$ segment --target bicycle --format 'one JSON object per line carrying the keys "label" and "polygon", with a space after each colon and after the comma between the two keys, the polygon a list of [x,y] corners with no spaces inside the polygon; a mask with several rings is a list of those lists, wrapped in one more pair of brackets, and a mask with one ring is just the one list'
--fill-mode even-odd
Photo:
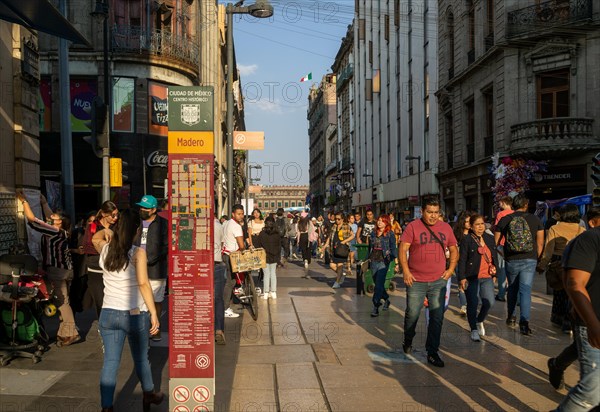
{"label": "bicycle", "polygon": [[236,272],[236,280],[240,286],[235,288],[234,292],[240,301],[248,310],[253,320],[257,321],[258,315],[258,296],[253,277],[251,272]]}

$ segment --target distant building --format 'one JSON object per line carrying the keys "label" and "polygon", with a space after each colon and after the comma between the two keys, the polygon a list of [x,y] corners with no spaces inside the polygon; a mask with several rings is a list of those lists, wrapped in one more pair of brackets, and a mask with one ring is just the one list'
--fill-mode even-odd
{"label": "distant building", "polygon": [[254,193],[254,205],[264,213],[275,212],[278,208],[282,208],[286,209],[291,208],[302,208],[306,207],[306,200],[309,189],[309,186],[260,186],[260,191],[256,190],[257,193]]}

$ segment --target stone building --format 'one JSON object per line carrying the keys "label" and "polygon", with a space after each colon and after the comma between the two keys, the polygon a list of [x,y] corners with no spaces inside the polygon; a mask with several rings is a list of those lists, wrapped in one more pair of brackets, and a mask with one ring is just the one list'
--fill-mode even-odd
{"label": "stone building", "polygon": [[256,190],[253,196],[254,198],[254,206],[261,210],[265,214],[276,211],[280,207],[285,209],[292,208],[302,208],[306,207],[306,200],[309,189],[309,186],[260,186],[260,190]]}
{"label": "stone building", "polygon": [[593,0],[549,0],[545,1],[503,0],[440,0],[439,5],[439,85],[437,93],[439,108],[439,152],[441,193],[447,213],[472,208],[492,217],[494,197],[492,189],[494,182],[490,172],[492,154],[549,162],[547,171],[537,174],[530,182],[532,200],[558,199],[589,193],[593,184],[589,179],[591,159],[600,147],[600,135],[598,89],[600,82],[600,3]]}

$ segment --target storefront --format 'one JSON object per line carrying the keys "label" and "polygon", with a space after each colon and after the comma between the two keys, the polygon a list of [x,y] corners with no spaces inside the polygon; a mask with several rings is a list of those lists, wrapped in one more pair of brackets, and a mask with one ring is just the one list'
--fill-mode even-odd
{"label": "storefront", "polygon": [[472,178],[463,181],[463,194],[465,201],[465,210],[472,210],[479,211],[479,206],[478,197],[479,193],[478,184],[478,178]]}
{"label": "storefront", "polygon": [[587,188],[587,179],[586,164],[581,165],[548,167],[547,171],[536,174],[530,181],[530,194],[533,205],[537,201],[562,199],[574,197],[588,193]]}
{"label": "storefront", "polygon": [[454,184],[448,184],[441,187],[441,191],[443,203],[443,209],[446,216],[452,216],[456,213],[455,198],[455,188]]}
{"label": "storefront", "polygon": [[490,175],[485,175],[479,177],[480,185],[480,191],[482,199],[482,203],[481,212],[487,218],[488,223],[494,215],[494,195],[492,190],[494,185],[494,178]]}

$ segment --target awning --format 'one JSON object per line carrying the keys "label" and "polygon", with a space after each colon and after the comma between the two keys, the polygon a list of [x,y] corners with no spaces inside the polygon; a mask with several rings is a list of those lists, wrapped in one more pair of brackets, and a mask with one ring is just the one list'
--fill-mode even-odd
{"label": "awning", "polygon": [[88,40],[80,33],[74,27],[48,0],[0,0],[0,19],[21,25],[28,28],[36,30],[69,40],[75,43],[90,46]]}

